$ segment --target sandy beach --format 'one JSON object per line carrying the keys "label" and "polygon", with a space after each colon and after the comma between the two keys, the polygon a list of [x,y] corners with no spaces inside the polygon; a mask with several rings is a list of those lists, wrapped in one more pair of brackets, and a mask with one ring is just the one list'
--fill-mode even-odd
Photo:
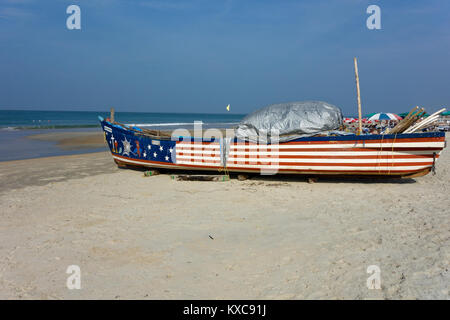
{"label": "sandy beach", "polygon": [[[148,315],[173,313],[175,318],[282,319],[285,312],[304,316],[303,300],[450,300],[450,18],[450,1],[337,1],[200,1],[196,0],[80,1],[0,0],[0,243],[0,300],[21,312],[15,300],[111,300],[149,300],[142,305]],[[348,303],[333,303],[333,311]]]}
{"label": "sandy beach", "polygon": [[[142,171],[117,168],[108,152],[13,161],[0,163],[0,219],[0,299],[449,299],[450,269],[449,189],[450,173],[450,152],[446,148],[437,164],[437,174],[419,178],[398,180],[320,179],[317,183],[309,184],[304,177],[254,177],[246,181],[198,182],[173,180],[170,173],[145,178]],[[81,289],[69,290],[66,286],[68,265],[78,265],[81,270]],[[381,289],[369,290],[366,285],[369,265],[378,265],[381,271]]]}

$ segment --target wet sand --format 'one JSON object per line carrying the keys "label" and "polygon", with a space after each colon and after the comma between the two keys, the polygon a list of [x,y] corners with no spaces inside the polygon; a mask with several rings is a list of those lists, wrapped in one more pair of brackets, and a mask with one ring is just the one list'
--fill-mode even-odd
{"label": "wet sand", "polygon": [[[255,177],[247,181],[203,182],[175,181],[167,174],[144,178],[142,171],[118,169],[107,152],[6,162],[0,163],[0,193],[0,299],[7,299],[328,299],[449,299],[450,267],[450,151],[446,149],[437,163],[437,174],[414,179],[394,180],[320,179],[318,183],[308,184],[304,177]],[[69,290],[66,286],[68,265],[78,265],[81,270],[81,290]],[[381,271],[381,290],[369,290],[366,285],[369,265],[378,265]]]}
{"label": "wet sand", "polygon": [[[27,136],[28,139],[42,141],[51,142],[55,142],[57,146],[63,150],[67,150],[68,151],[72,150],[87,149],[96,149],[104,147],[107,148],[107,144],[104,140],[104,134],[100,131],[91,131],[85,132],[81,131],[69,132],[55,132],[35,134]],[[231,137],[232,131],[226,133],[224,129],[218,129],[224,136],[228,133],[228,137]],[[164,134],[171,135],[173,131],[165,130],[159,131]],[[191,136],[194,136],[194,130],[187,130]]]}
{"label": "wet sand", "polygon": [[49,141],[56,142],[57,146],[65,150],[73,150],[89,148],[100,148],[106,146],[104,139],[103,133],[101,131],[95,132],[61,132],[43,133],[27,136],[28,139],[44,141]]}
{"label": "wet sand", "polygon": [[44,157],[59,156],[74,154],[80,154],[104,151],[108,150],[108,145],[104,142],[103,133],[99,129],[81,129],[77,130],[73,129],[69,130],[65,129],[8,130],[4,130],[0,136],[0,144],[6,150],[0,156],[0,163],[4,161],[12,161],[22,159],[32,159]]}
{"label": "wet sand", "polygon": [[2,162],[0,165],[0,179],[8,182],[0,184],[0,194],[12,190],[33,186],[43,186],[53,182],[64,181],[102,174],[112,173],[118,170],[116,165],[111,159],[110,152],[101,152],[78,155],[72,155],[21,160]]}

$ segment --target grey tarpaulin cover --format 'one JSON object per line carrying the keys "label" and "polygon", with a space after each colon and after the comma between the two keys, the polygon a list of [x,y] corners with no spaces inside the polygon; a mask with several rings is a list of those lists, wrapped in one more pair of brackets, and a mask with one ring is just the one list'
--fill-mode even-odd
{"label": "grey tarpaulin cover", "polygon": [[[316,134],[323,133],[339,129],[342,124],[342,112],[340,108],[325,102],[319,101],[304,101],[302,102],[293,102],[269,105],[246,116],[235,129],[235,133],[236,137],[242,140],[261,143],[270,143],[283,142],[303,137],[312,136]],[[279,134],[279,138],[270,130],[278,130]]]}

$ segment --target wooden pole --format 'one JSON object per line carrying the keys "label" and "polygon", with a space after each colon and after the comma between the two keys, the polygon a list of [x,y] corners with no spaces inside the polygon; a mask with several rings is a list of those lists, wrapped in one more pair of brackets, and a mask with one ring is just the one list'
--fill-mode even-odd
{"label": "wooden pole", "polygon": [[110,111],[110,118],[111,122],[114,122],[114,116],[115,112],[114,108],[111,108]]}
{"label": "wooden pole", "polygon": [[386,131],[386,133],[397,133],[401,132],[409,126],[410,121],[413,121],[410,119],[412,119],[414,114],[420,108],[417,106],[410,110],[410,111],[395,127],[388,131],[389,127]]}
{"label": "wooden pole", "polygon": [[438,111],[434,113],[427,118],[423,120],[421,121],[423,122],[418,123],[411,127],[406,130],[405,129],[405,133],[412,133],[420,128],[432,123],[438,119],[440,113],[446,111],[446,108],[443,108]]}
{"label": "wooden pole", "polygon": [[360,90],[359,79],[358,70],[357,59],[355,56],[354,60],[355,74],[356,81],[357,95],[358,111],[359,125],[359,130],[358,134],[361,134],[362,132],[362,116],[361,105]]}

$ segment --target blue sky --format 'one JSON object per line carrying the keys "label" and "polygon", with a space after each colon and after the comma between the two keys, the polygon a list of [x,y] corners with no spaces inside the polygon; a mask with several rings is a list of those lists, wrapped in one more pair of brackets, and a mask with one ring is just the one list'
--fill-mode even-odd
{"label": "blue sky", "polygon": [[[345,114],[357,114],[353,57],[358,56],[363,114],[377,111],[404,112],[419,104],[432,111],[450,103],[450,0],[415,1],[339,0],[334,1],[198,0],[183,1],[143,0],[0,0],[0,109],[64,110],[106,110],[112,106],[121,111],[224,113],[228,103],[233,113],[246,113],[271,103],[304,100],[323,100],[341,107]],[[382,30],[369,30],[366,26],[366,8],[372,4],[380,5]],[[72,3],[81,7],[81,30],[67,30],[66,25],[66,9]]]}

